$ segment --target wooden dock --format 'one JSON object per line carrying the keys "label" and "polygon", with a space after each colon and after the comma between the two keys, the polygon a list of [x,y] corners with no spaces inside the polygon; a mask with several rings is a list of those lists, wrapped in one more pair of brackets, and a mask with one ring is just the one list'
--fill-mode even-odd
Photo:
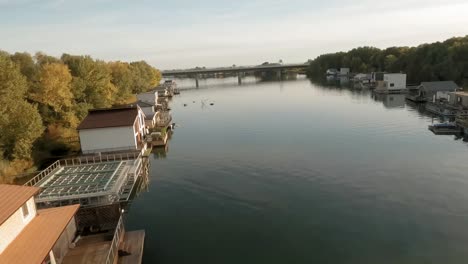
{"label": "wooden dock", "polygon": [[167,144],[169,137],[168,133],[165,133],[165,135],[161,137],[152,137],[150,142],[153,147],[163,147]]}
{"label": "wooden dock", "polygon": [[141,264],[142,262],[144,244],[145,234],[145,230],[136,230],[138,231],[125,232],[124,238],[122,242],[119,246],[119,251],[130,253],[129,255],[123,256],[119,256],[117,264]]}

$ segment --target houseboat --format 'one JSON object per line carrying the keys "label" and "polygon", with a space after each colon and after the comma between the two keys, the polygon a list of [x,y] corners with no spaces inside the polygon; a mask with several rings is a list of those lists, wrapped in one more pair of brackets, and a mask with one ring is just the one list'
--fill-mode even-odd
{"label": "houseboat", "polygon": [[429,101],[435,101],[443,98],[448,99],[448,94],[457,90],[458,86],[452,81],[436,81],[434,82],[422,82],[419,86],[414,89],[412,89],[406,97],[406,99],[417,103],[423,103]]}
{"label": "houseboat", "polygon": [[80,206],[79,204],[43,209],[36,209],[35,195],[39,194],[42,189],[35,187],[8,185],[0,185],[0,263],[22,263],[26,264],[45,263],[65,264],[88,263],[141,263],[142,259],[145,234],[144,230],[129,232],[125,231],[122,215],[112,231],[91,234],[79,229],[76,216]]}
{"label": "houseboat", "polygon": [[147,133],[145,121],[145,115],[142,110],[138,105],[133,105],[129,106],[117,107],[109,109],[98,109],[90,110],[86,117],[77,128],[79,136],[82,154],[92,154],[135,151],[144,152],[145,148],[144,139]]}
{"label": "houseboat", "polygon": [[383,76],[382,80],[377,79],[376,82],[376,87],[374,91],[374,92],[378,93],[389,94],[394,94],[405,93],[407,92],[406,85],[407,74],[397,73],[384,73]]}
{"label": "houseboat", "polygon": [[468,116],[468,93],[461,91],[454,92],[449,92],[445,95],[436,100],[431,101],[426,104],[426,110],[433,113],[443,116],[455,117],[456,116]]}

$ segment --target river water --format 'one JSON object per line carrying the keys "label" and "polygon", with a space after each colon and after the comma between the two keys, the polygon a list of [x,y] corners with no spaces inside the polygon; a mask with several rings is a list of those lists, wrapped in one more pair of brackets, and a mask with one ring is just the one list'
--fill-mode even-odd
{"label": "river water", "polygon": [[435,136],[426,127],[436,120],[416,106],[405,104],[404,95],[374,96],[368,91],[359,91],[332,85],[317,85],[304,78],[280,82],[259,82],[249,77],[241,86],[237,86],[237,78],[202,81],[199,89],[191,88],[195,81],[179,81],[179,87],[187,89],[171,101],[172,113],[177,126],[166,152],[151,156],[149,191],[136,197],[127,215],[127,229],[146,229],[144,263],[334,263],[409,263],[468,263],[468,144],[454,136]]}

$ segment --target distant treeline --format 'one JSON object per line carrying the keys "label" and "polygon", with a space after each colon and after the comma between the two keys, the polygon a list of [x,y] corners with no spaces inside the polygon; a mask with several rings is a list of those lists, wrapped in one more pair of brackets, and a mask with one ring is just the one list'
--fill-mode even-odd
{"label": "distant treeline", "polygon": [[0,182],[7,182],[12,180],[12,176],[40,164],[46,159],[54,156],[67,154],[73,149],[73,145],[69,144],[77,135],[76,128],[90,108],[100,108],[133,102],[135,98],[134,94],[146,91],[158,84],[161,78],[160,72],[143,61],[129,63],[117,61],[109,62],[94,59],[89,56],[77,56],[65,54],[58,58],[41,53],[37,53],[33,56],[27,53],[20,53],[10,54],[0,50]]}
{"label": "distant treeline", "polygon": [[423,81],[453,80],[462,86],[468,87],[468,36],[463,37],[452,38],[445,41],[428,44],[424,44],[416,47],[391,47],[383,50],[372,47],[361,47],[348,51],[322,55],[311,61],[311,63],[307,73],[309,77],[317,77],[324,76],[327,69],[345,67],[356,73],[367,73],[375,71],[396,72],[405,72],[408,76],[408,83],[417,84]]}

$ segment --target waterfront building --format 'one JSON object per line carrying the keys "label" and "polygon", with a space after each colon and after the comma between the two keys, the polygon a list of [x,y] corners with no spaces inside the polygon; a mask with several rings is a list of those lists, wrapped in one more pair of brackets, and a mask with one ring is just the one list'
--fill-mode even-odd
{"label": "waterfront building", "polygon": [[138,94],[137,97],[138,101],[144,102],[154,106],[155,105],[156,105],[158,98],[158,92],[155,90],[147,92]]}
{"label": "waterfront building", "polygon": [[331,68],[326,71],[326,75],[337,75],[338,71],[338,70],[334,68]]}
{"label": "waterfront building", "polygon": [[449,93],[454,92],[459,88],[454,81],[435,81],[433,82],[423,82],[412,92],[406,96],[406,99],[416,102],[428,102],[426,101],[435,102],[438,100],[444,100],[444,99],[448,100]]}
{"label": "waterfront building", "polygon": [[340,68],[339,72],[338,73],[339,76],[348,76],[350,73],[350,69],[348,68]]}
{"label": "waterfront building", "polygon": [[146,101],[137,101],[136,103],[140,108],[143,112],[145,116],[145,127],[148,129],[153,128],[155,125],[157,120],[156,112],[157,114],[156,107],[156,103],[153,104]]}
{"label": "waterfront building", "polygon": [[40,210],[36,210],[34,196],[41,190],[36,187],[32,187],[9,185],[0,185],[0,263],[22,263],[26,264],[47,263],[62,263],[69,250],[73,245],[73,241],[77,230],[75,219],[75,215],[80,205],[76,205]]}
{"label": "waterfront building", "polygon": [[375,92],[380,93],[399,93],[406,92],[406,85],[407,75],[402,73],[384,73],[383,76],[382,80],[379,80],[377,73],[374,78],[378,78],[376,80],[376,87]]}
{"label": "waterfront building", "polygon": [[77,129],[79,133],[82,154],[124,151],[145,151],[144,137],[147,133],[145,126],[145,115],[138,105],[133,106],[105,109],[100,109],[90,110],[86,118],[80,124]]}
{"label": "waterfront building", "polygon": [[468,109],[468,92],[460,91],[456,91],[458,92],[450,92],[448,95],[448,100],[450,104],[456,107],[467,109]]}

